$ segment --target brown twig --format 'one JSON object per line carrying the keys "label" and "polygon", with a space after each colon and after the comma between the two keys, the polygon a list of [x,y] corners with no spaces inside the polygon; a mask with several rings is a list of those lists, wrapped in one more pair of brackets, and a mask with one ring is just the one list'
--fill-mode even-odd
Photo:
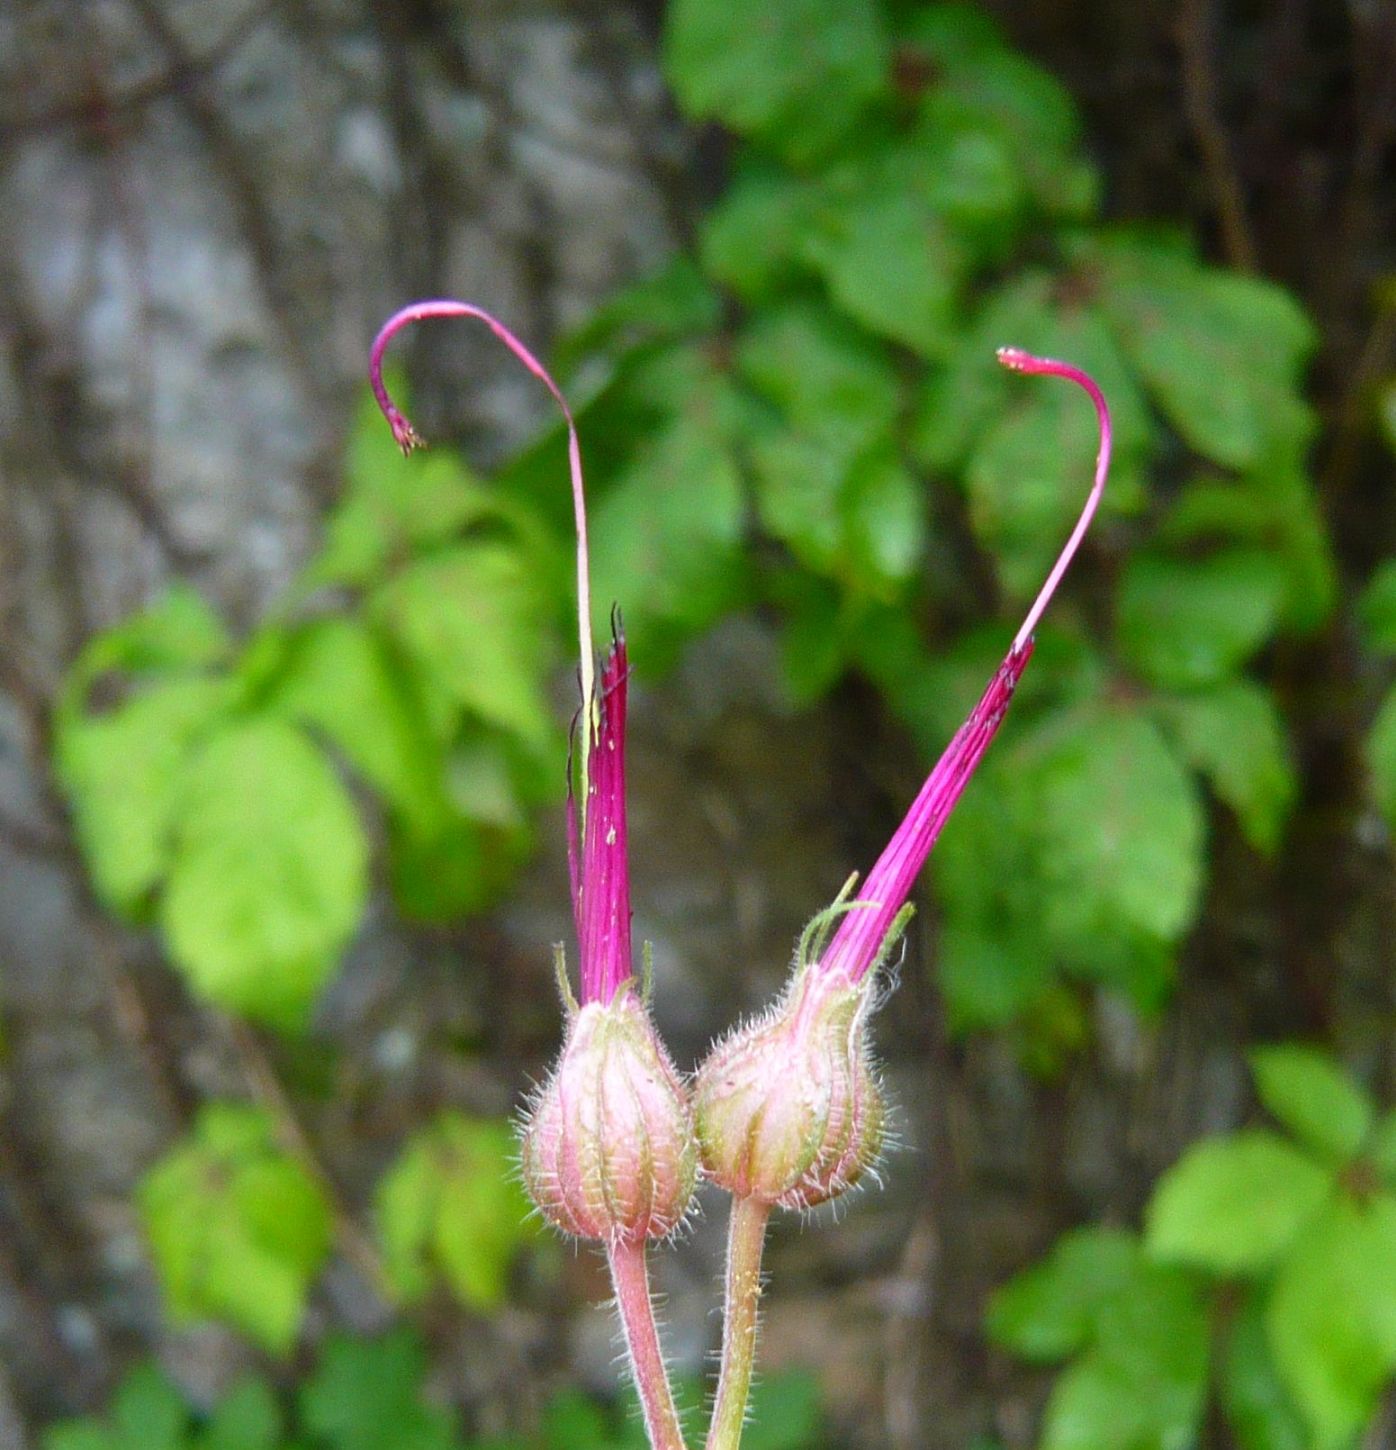
{"label": "brown twig", "polygon": [[331,1208],[337,1240],[344,1254],[374,1290],[389,1303],[396,1298],[384,1262],[370,1236],[360,1226],[316,1150],[254,1029],[234,1018],[227,1018],[227,1033],[253,1097],[272,1115],[284,1148],[295,1157],[319,1184]]}
{"label": "brown twig", "polygon": [[1346,493],[1356,471],[1363,438],[1370,426],[1372,391],[1378,379],[1396,360],[1396,296],[1387,295],[1379,300],[1375,316],[1351,370],[1336,411],[1336,419],[1322,472],[1322,495],[1328,500],[1331,514],[1334,501]]}
{"label": "brown twig", "polygon": [[1182,0],[1177,24],[1177,40],[1181,54],[1184,109],[1204,165],[1218,213],[1225,255],[1232,266],[1251,273],[1257,269],[1257,254],[1246,211],[1243,188],[1235,166],[1230,142],[1220,117],[1215,74],[1212,63],[1212,33],[1210,0]]}

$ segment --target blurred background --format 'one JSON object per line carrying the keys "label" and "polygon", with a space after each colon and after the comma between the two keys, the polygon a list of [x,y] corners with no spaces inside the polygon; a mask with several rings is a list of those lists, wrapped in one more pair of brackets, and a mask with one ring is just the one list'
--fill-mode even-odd
{"label": "blurred background", "polygon": [[[877,1035],[899,1128],[882,1180],[830,1215],[776,1222],[753,1446],[1295,1450],[1396,1445],[1396,1019],[1393,1015],[1396,583],[1396,7],[1361,1],[911,4],[898,0],[645,0],[15,0],[0,18],[0,1446],[54,1450],[454,1450],[635,1446],[598,1259],[523,1225],[508,1122],[559,1043],[551,944],[571,938],[560,795],[574,685],[570,513],[562,441],[548,396],[479,326],[424,323],[393,348],[394,383],[433,449],[402,461],[364,386],[369,341],[394,307],[437,294],[485,305],[554,365],[577,410],[591,493],[598,631],[619,602],[633,661],[630,793],[636,938],[653,942],[657,1017],[681,1067],[780,987],[802,924],[873,858],[994,666],[1083,500],[1096,441],[1089,406],[1069,386],[997,371],[1000,343],[1062,355],[1096,374],[1116,414],[1116,466],[1104,512],[1047,623],[1009,722],[938,848]],[[715,1344],[725,1203],[706,1193],[690,1234],[654,1256],[673,1367],[696,1404]]]}

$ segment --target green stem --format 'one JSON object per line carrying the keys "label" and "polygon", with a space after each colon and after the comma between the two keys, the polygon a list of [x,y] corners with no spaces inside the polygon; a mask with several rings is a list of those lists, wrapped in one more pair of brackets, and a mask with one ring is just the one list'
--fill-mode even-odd
{"label": "green stem", "polygon": [[756,1347],[758,1314],[762,1286],[761,1263],[770,1205],[748,1198],[734,1198],[730,1222],[724,1308],[724,1330],[721,1368],[717,1396],[707,1442],[707,1450],[738,1450],[745,1421]]}
{"label": "green stem", "polygon": [[630,1364],[652,1450],[686,1450],[678,1416],[661,1351],[650,1292],[645,1244],[643,1240],[635,1243],[615,1243],[606,1250]]}

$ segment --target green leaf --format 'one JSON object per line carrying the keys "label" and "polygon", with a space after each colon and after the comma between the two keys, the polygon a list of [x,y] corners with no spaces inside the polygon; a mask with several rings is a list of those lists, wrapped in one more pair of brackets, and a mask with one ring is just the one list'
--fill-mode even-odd
{"label": "green leaf", "polygon": [[1056,940],[1067,942],[1084,964],[1096,951],[1118,966],[1112,944],[1140,937],[1164,945],[1177,941],[1192,924],[1198,905],[1203,866],[1204,816],[1193,784],[1150,720],[1134,710],[1101,707],[1083,710],[1057,728],[1038,764],[1041,774],[1037,851],[1046,890],[1043,901],[1044,921]]}
{"label": "green leaf", "polygon": [[749,303],[765,302],[808,267],[804,256],[810,229],[823,203],[819,189],[807,180],[756,156],[738,157],[736,172],[718,202],[702,221],[699,244],[704,271]]}
{"label": "green leaf", "polygon": [[[1022,954],[1024,1004],[1036,1007],[1057,968],[1104,984],[1130,997],[1141,1010],[1155,1010],[1172,982],[1174,945],[1193,920],[1201,878],[1203,815],[1194,785],[1145,715],[1135,709],[1074,702],[1076,686],[1064,678],[1066,699],[1042,710],[1037,719],[1011,719],[937,845],[934,877],[949,921],[981,950]],[[1084,681],[1093,673],[1089,659],[1075,665]]]}
{"label": "green leaf", "polygon": [[61,712],[56,723],[55,752],[59,777],[73,807],[78,838],[98,895],[109,907],[128,916],[138,915],[149,895],[170,868],[182,777],[188,758],[218,722],[232,697],[225,679],[178,678],[151,686],[112,710],[99,714]]}
{"label": "green leaf", "polygon": [[850,463],[814,439],[792,431],[772,430],[752,443],[751,456],[755,474],[757,510],[763,530],[785,543],[806,571],[838,578],[843,564],[840,511]]}
{"label": "green leaf", "polygon": [[136,674],[155,674],[205,669],[223,661],[231,646],[221,619],[194,589],[177,583],[152,604],[90,641],[84,648],[65,685],[62,709],[78,708],[90,684],[106,671],[117,671]]}
{"label": "green leaf", "polygon": [[1226,1274],[1244,1274],[1264,1270],[1276,1261],[1333,1190],[1334,1176],[1275,1134],[1260,1130],[1248,1130],[1194,1144],[1158,1183],[1151,1199],[1147,1216],[1146,1243],[1151,1256],[1195,1264]]}
{"label": "green leaf", "polygon": [[198,993],[221,1006],[283,1027],[301,1026],[357,926],[367,895],[367,846],[352,803],[328,764],[299,731],[281,722],[256,720],[226,727],[207,742],[183,775],[175,856],[160,912],[172,956]]}
{"label": "green leaf", "polygon": [[[858,635],[858,659],[912,731],[928,767],[939,757],[1003,661],[1007,638],[1005,627],[997,623],[981,625],[962,636],[947,653],[930,656],[906,610],[881,610]],[[1010,744],[1044,711],[1092,702],[1109,688],[1110,675],[1105,662],[1081,636],[1058,629],[1049,620],[1037,632],[1033,663],[1018,684],[1011,712],[996,743],[981,769],[991,770],[1004,742]]]}
{"label": "green leaf", "polygon": [[389,630],[429,683],[444,692],[454,704],[540,748],[547,745],[553,726],[544,694],[545,656],[545,598],[534,570],[518,548],[488,539],[446,549],[410,565],[374,593],[371,615]]}
{"label": "green leaf", "polygon": [[[947,825],[933,855],[934,877],[949,918],[1001,939],[1005,929],[1033,919],[1039,912],[1042,892],[1041,864],[1033,829],[1039,817],[1039,775],[1035,762],[1027,758],[1020,733],[995,742],[995,748],[970,784]],[[1045,958],[1050,957],[1050,948],[1039,952]]]}
{"label": "green leaf", "polygon": [[739,132],[760,137],[787,159],[800,163],[819,157],[848,135],[872,100],[884,91],[890,58],[879,7],[867,0],[784,0],[739,11],[719,0],[677,0],[667,11],[664,44],[665,70],[682,107],[692,119],[717,119]]}
{"label": "green leaf", "polygon": [[1158,699],[1159,717],[1185,761],[1202,774],[1219,799],[1233,810],[1248,842],[1259,851],[1270,856],[1276,851],[1298,792],[1298,778],[1288,738],[1271,691],[1251,681],[1237,678],[1203,691]]}
{"label": "green leaf", "polygon": [[583,357],[602,351],[615,354],[649,344],[673,341],[715,329],[721,319],[721,299],[690,257],[679,255],[657,272],[616,293],[566,338],[564,345],[555,351],[558,373],[570,371]]}
{"label": "green leaf", "polygon": [[198,1450],[278,1450],[282,1443],[282,1416],[272,1391],[262,1379],[245,1379],[219,1402],[198,1442]]}
{"label": "green leaf", "polygon": [[952,918],[941,931],[936,964],[939,984],[946,998],[950,1029],[956,1033],[1002,1028],[1022,1015],[1052,981],[1053,964],[1027,931],[989,930],[978,924]]}
{"label": "green leaf", "polygon": [[[606,359],[606,366],[582,369],[567,391],[582,442],[590,503],[598,499],[597,484],[625,465],[634,450],[634,440],[667,418],[672,404],[656,402],[651,374],[660,359],[676,351],[671,344],[644,345],[618,359]],[[571,539],[574,528],[573,500],[570,486],[567,431],[561,417],[556,417],[493,476],[490,487],[497,496],[514,501],[521,513],[547,529],[546,537],[554,542]],[[556,552],[557,600],[560,605],[571,586],[568,543]],[[700,350],[687,347],[678,349],[687,357]],[[564,602],[571,607],[570,592]]]}
{"label": "green leaf", "polygon": [[1280,1377],[1266,1335],[1262,1296],[1251,1294],[1232,1328],[1227,1346],[1220,1390],[1229,1425],[1236,1436],[1241,1450],[1309,1450],[1310,1440],[1293,1401]]}
{"label": "green leaf", "polygon": [[896,41],[946,72],[959,72],[1008,47],[1001,27],[978,6],[953,0],[935,0],[935,3],[920,4],[898,15]]}
{"label": "green leaf", "polygon": [[1161,522],[1156,542],[1174,552],[1193,553],[1227,543],[1251,544],[1282,566],[1284,583],[1283,626],[1288,629],[1310,633],[1330,616],[1336,600],[1336,573],[1326,529],[1313,488],[1300,461],[1284,453],[1265,457],[1251,476],[1240,479],[1202,478],[1185,487]]}
{"label": "green leaf", "polygon": [[1396,1110],[1391,1110],[1381,1117],[1374,1128],[1367,1149],[1368,1155],[1382,1182],[1388,1187],[1396,1187]]}
{"label": "green leaf", "polygon": [[1043,1421],[1042,1450],[1175,1450],[1195,1443],[1204,1407],[1207,1378],[1208,1332],[1206,1310],[1190,1278],[1177,1271],[1155,1268],[1142,1270],[1127,1290],[1101,1306],[1093,1344],[1055,1383]]}
{"label": "green leaf", "polygon": [[[1111,400],[1115,445],[1114,462],[1103,508],[1118,514],[1138,508],[1141,494],[1138,469],[1153,436],[1144,401],[1102,316],[1092,308],[1063,309],[1052,302],[1046,278],[1038,286],[1025,281],[995,301],[957,352],[950,380],[930,394],[928,407],[957,408],[963,400],[981,414],[963,470],[974,532],[993,553],[1006,586],[1019,597],[1036,591],[1085,501],[1094,472],[1099,427],[1088,398],[1056,379],[1016,377],[997,364],[995,349],[1005,338],[1044,355],[1069,357],[1095,377]],[[959,446],[956,428],[939,424],[928,437],[924,419],[917,440],[943,458],[942,448]],[[986,324],[1009,326],[1014,330],[987,334]]]}
{"label": "green leaf", "polygon": [[542,1415],[542,1431],[544,1444],[551,1450],[612,1450],[616,1440],[607,1418],[597,1403],[579,1390],[563,1390],[552,1397],[544,1408]]}
{"label": "green leaf", "polygon": [[1396,655],[1396,559],[1385,561],[1375,572],[1365,588],[1357,604],[1357,615],[1366,648],[1385,656]]}
{"label": "green leaf", "polygon": [[455,1450],[459,1444],[450,1412],[425,1402],[421,1392],[427,1364],[421,1344],[410,1330],[398,1329],[376,1340],[356,1340],[333,1334],[326,1341],[317,1371],[301,1392],[301,1418],[308,1429],[327,1440],[330,1450]]}
{"label": "green leaf", "polygon": [[448,1110],[414,1135],[377,1189],[376,1203],[387,1271],[398,1292],[408,1301],[425,1297],[436,1274],[441,1272],[462,1305],[477,1312],[488,1312],[504,1301],[509,1273],[517,1251],[531,1236],[527,1224],[530,1207],[515,1179],[515,1142],[507,1124],[470,1118]]}
{"label": "green leaf", "polygon": [[1124,659],[1148,681],[1166,688],[1187,689],[1214,684],[1235,672],[1267,641],[1277,628],[1285,589],[1283,564],[1270,555],[1247,549],[1232,549],[1197,561],[1144,554],[1131,559],[1120,584],[1117,608],[1117,638]]}
{"label": "green leaf", "polygon": [[755,390],[778,408],[796,431],[829,451],[837,462],[845,464],[873,443],[886,440],[901,404],[897,376],[883,349],[825,308],[802,303],[760,313],[741,336],[737,353],[738,369]]}
{"label": "green leaf", "polygon": [[596,622],[602,629],[614,603],[621,602],[635,658],[645,658],[647,671],[663,669],[679,645],[708,628],[746,593],[746,563],[743,551],[745,508],[740,481],[731,455],[699,407],[694,406],[649,441],[617,479],[594,513],[592,531],[593,599]]}
{"label": "green leaf", "polygon": [[959,116],[961,125],[971,121],[1009,149],[1037,205],[1059,217],[1084,218],[1096,209],[1100,184],[1092,166],[1077,153],[1081,125],[1071,95],[1056,77],[1004,45],[965,45],[960,39],[954,47],[939,45],[944,82],[930,91],[922,108],[928,122],[945,130],[949,114]]}
{"label": "green leaf", "polygon": [[1396,686],[1386,695],[1368,733],[1364,751],[1377,806],[1391,829],[1396,831]]}
{"label": "green leaf", "polygon": [[1041,269],[1025,269],[988,296],[963,336],[962,342],[945,365],[931,371],[917,404],[911,442],[914,456],[928,468],[939,470],[960,469],[994,422],[1002,417],[1017,391],[1021,401],[1031,395],[996,360],[996,348],[1012,337],[1017,345],[1033,348],[1051,332],[1055,319],[1052,275]]}
{"label": "green leaf", "polygon": [[1202,455],[1239,470],[1256,466],[1276,445],[1298,453],[1313,432],[1313,416],[1298,394],[1303,365],[1316,343],[1313,325],[1286,291],[1261,279],[1200,267],[1176,251],[1126,234],[1105,241],[1098,251],[1103,303],[1162,411],[1185,440]]}
{"label": "green leaf", "polygon": [[857,629],[845,630],[846,601],[834,587],[809,570],[792,567],[774,574],[769,591],[782,612],[781,656],[782,675],[788,695],[796,704],[807,705],[829,689],[840,676],[848,660],[849,635]]}
{"label": "green leaf", "polygon": [[1396,452],[1396,377],[1387,377],[1379,387],[1377,402],[1377,417],[1388,446]]}
{"label": "green leaf", "polygon": [[1118,1228],[1083,1228],[1063,1235],[1043,1261],[1022,1272],[991,1296],[985,1329],[993,1341],[1034,1362],[1052,1363],[1066,1359],[1095,1341],[1104,1307],[1129,1290],[1140,1273],[1140,1246],[1134,1235]]}
{"label": "green leaf", "polygon": [[[920,102],[918,121],[906,144],[894,152],[894,159],[905,169],[905,184],[951,225],[956,236],[971,241],[977,259],[997,258],[1013,231],[1026,199],[1026,187],[1015,153],[1017,149],[996,118],[986,117],[968,97],[935,87]],[[997,244],[992,237],[995,232],[1001,234]]]}
{"label": "green leaf", "polygon": [[819,1382],[813,1374],[797,1371],[786,1371],[760,1378],[753,1387],[750,1399],[750,1421],[741,1439],[747,1450],[806,1450],[820,1442],[823,1420]]}
{"label": "green leaf", "polygon": [[1281,1376],[1309,1427],[1315,1450],[1341,1450],[1369,1419],[1396,1366],[1396,1199],[1382,1194],[1362,1204],[1341,1196],[1295,1242],[1277,1277],[1266,1315],[1269,1339]]}
{"label": "green leaf", "polygon": [[[345,457],[348,484],[344,497],[327,518],[324,547],[307,567],[300,588],[311,589],[333,584],[367,586],[377,581],[394,560],[452,539],[467,527],[489,521],[507,522],[517,518],[517,510],[511,499],[484,488],[452,449],[431,449],[404,458],[371,393],[365,392],[359,403]],[[391,394],[403,404],[405,388],[400,378],[390,378]]]}
{"label": "green leaf", "polygon": [[874,448],[846,465],[822,445],[795,433],[771,433],[752,446],[757,475],[757,501],[762,523],[773,536],[787,543],[808,569],[835,577],[852,589],[876,598],[891,599],[913,574],[921,555],[925,534],[925,504],[918,484],[888,448]]}
{"label": "green leaf", "polygon": [[875,332],[932,357],[944,356],[953,342],[959,290],[966,267],[963,251],[924,184],[922,170],[925,148],[908,146],[894,151],[874,166],[861,161],[850,167],[850,183],[839,188],[810,218],[802,253],[824,278],[835,303],[849,316]]}
{"label": "green leaf", "polygon": [[154,1364],[143,1364],[130,1371],[119,1386],[112,1403],[111,1420],[117,1443],[136,1450],[183,1450],[189,1411],[184,1399],[178,1390]]}
{"label": "green leaf", "polygon": [[202,1109],[191,1136],[161,1159],[144,1177],[137,1197],[171,1314],[181,1323],[209,1316],[237,1325],[271,1353],[286,1354],[295,1344],[308,1289],[324,1263],[330,1247],[330,1209],[318,1185],[299,1162],[276,1147],[273,1124],[261,1110],[230,1104],[212,1104]]}
{"label": "green leaf", "polygon": [[113,1437],[101,1421],[91,1417],[64,1421],[47,1427],[42,1433],[42,1450],[126,1450]]}
{"label": "green leaf", "polygon": [[293,719],[324,735],[414,829],[427,831],[440,826],[446,813],[443,759],[409,676],[379,638],[352,617],[329,617],[306,626],[295,638],[283,678],[279,681],[273,704]]}
{"label": "green leaf", "polygon": [[392,890],[398,910],[409,920],[431,923],[446,923],[480,912],[497,900],[513,881],[529,850],[533,834],[525,825],[493,825],[466,818],[453,818],[436,831],[420,834],[407,828],[391,830],[389,865]]}
{"label": "green leaf", "polygon": [[[43,1450],[187,1450],[186,1434],[190,1413],[183,1396],[154,1363],[142,1363],[129,1370],[116,1390],[106,1423],[94,1417],[65,1421],[48,1427],[43,1433]],[[252,1444],[247,1450],[260,1450]]]}
{"label": "green leaf", "polygon": [[1338,599],[1338,579],[1331,541],[1316,489],[1307,476],[1301,458],[1283,454],[1266,458],[1261,465],[1257,490],[1269,500],[1275,514],[1275,529],[1283,554],[1287,583],[1284,618],[1285,627],[1301,633],[1312,633],[1331,617]]}
{"label": "green leaf", "polygon": [[1328,1056],[1316,1049],[1295,1043],[1253,1049],[1249,1057],[1259,1097],[1266,1108],[1304,1143],[1327,1160],[1340,1164],[1351,1160],[1361,1150],[1374,1122],[1374,1110],[1370,1100]]}

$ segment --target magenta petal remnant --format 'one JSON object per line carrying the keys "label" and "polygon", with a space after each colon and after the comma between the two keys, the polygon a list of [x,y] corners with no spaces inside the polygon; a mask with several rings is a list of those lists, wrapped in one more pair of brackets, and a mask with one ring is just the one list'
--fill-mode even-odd
{"label": "magenta petal remnant", "polygon": [[[582,730],[596,726],[591,752],[591,768],[582,786],[587,792],[579,833],[575,799],[569,795],[569,863],[571,867],[573,902],[580,948],[580,1001],[609,1003],[632,974],[624,749],[628,665],[624,637],[618,632],[601,670],[595,710],[583,710]],[[576,860],[579,834],[581,861]]]}
{"label": "magenta petal remnant", "polygon": [[841,972],[853,982],[861,980],[889,946],[888,938],[917,877],[943,827],[1003,719],[1032,651],[1032,632],[1076,553],[1097,509],[1108,472],[1111,448],[1111,427],[1107,403],[1093,379],[1071,364],[1032,355],[1015,348],[1000,348],[998,362],[1014,371],[1063,377],[1084,388],[1096,409],[1100,433],[1093,485],[1079,519],[1009,648],[1009,653],[964,724],[958,730],[860,890],[855,908],[846,913],[821,960],[821,969]]}

